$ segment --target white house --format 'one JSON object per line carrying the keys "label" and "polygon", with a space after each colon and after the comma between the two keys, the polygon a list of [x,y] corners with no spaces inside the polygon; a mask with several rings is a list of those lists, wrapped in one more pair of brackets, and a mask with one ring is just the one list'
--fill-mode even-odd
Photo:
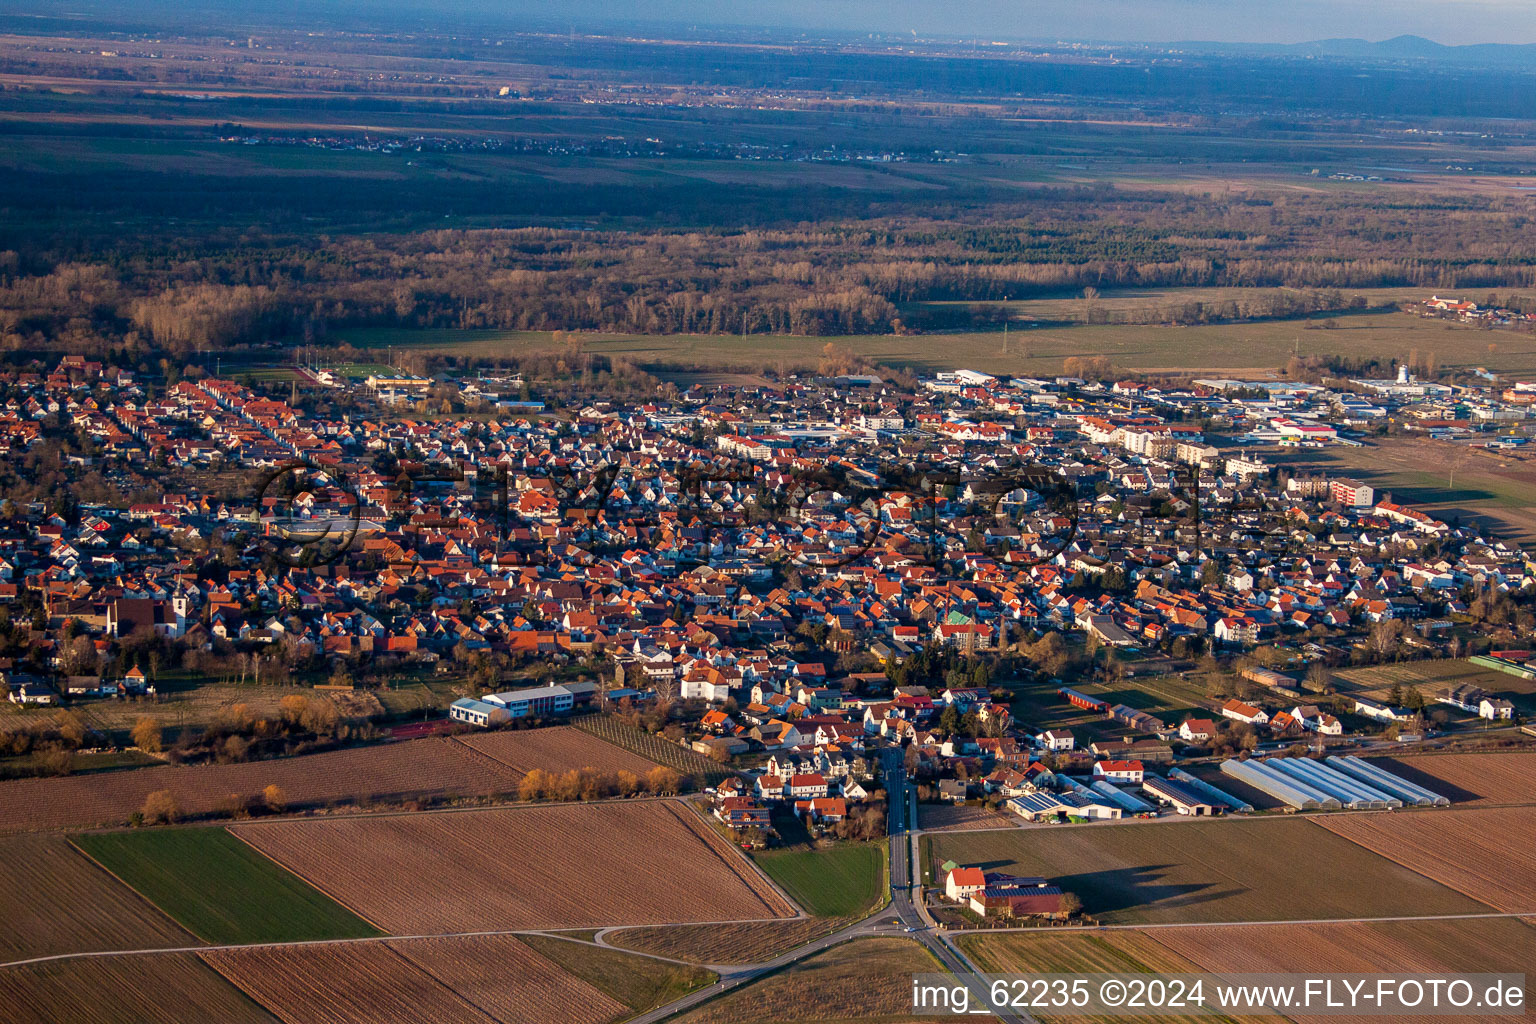
{"label": "white house", "polygon": [[1290,713],[1305,729],[1322,735],[1339,736],[1343,734],[1343,726],[1336,717],[1320,710],[1317,706],[1308,705],[1294,707]]}
{"label": "white house", "polygon": [[1180,725],[1179,736],[1188,743],[1203,743],[1209,741],[1215,734],[1215,723],[1209,719],[1188,719]]}
{"label": "white house", "polygon": [[1075,748],[1075,739],[1071,733],[1061,730],[1048,730],[1037,734],[1034,738],[1035,744],[1042,749],[1050,751],[1069,751]]}
{"label": "white house", "polygon": [[1485,697],[1479,702],[1478,713],[1481,718],[1493,720],[1512,719],[1514,714],[1514,707],[1508,700],[1500,698]]}
{"label": "white house", "polygon": [[1092,772],[1094,778],[1113,782],[1141,784],[1144,780],[1144,766],[1140,760],[1106,760],[1095,762]]}
{"label": "white house", "polygon": [[982,891],[985,887],[985,876],[982,868],[972,867],[968,868],[958,867],[950,870],[945,879],[945,894],[950,900],[961,902],[969,899],[972,894]]}

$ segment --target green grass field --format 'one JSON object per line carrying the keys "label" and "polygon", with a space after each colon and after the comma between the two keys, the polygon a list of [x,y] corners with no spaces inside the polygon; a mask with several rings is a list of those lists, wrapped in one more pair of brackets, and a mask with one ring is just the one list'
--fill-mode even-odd
{"label": "green grass field", "polygon": [[927,864],[953,860],[962,865],[1044,877],[1079,896],[1088,915],[1115,924],[1284,920],[1481,912],[1484,905],[1336,835],[1303,818],[1051,827],[1000,832],[940,834],[924,838]]}
{"label": "green grass field", "polygon": [[715,982],[719,976],[702,968],[673,964],[590,945],[550,937],[529,935],[519,937],[523,943],[566,970],[638,1013],[672,1002],[697,989]]}
{"label": "green grass field", "polygon": [[753,854],[754,861],[810,914],[820,917],[840,917],[856,915],[872,907],[883,894],[885,883],[885,847],[879,843],[851,844],[844,843],[827,849],[761,851]]}
{"label": "green grass field", "polygon": [[361,937],[383,934],[298,876],[287,871],[220,827],[187,827],[78,835],[73,840],[78,848],[200,938],[216,945]]}
{"label": "green grass field", "polygon": [[[1210,710],[1201,702],[1207,697],[1201,683],[1172,676],[1150,676],[1113,683],[1072,682],[1072,688],[1112,704],[1124,704],[1145,712],[1175,726],[1187,717],[1210,715]],[[1015,681],[1003,683],[1014,691],[1011,712],[1020,723],[1034,730],[1061,729],[1072,731],[1082,745],[1097,739],[1105,740],[1123,738],[1127,727],[1100,714],[1076,707],[1057,695],[1058,686],[1044,681]]]}

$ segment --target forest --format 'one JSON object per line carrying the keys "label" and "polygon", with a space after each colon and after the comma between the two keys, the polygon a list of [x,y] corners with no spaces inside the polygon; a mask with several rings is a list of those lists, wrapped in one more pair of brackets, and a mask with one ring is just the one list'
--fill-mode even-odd
{"label": "forest", "polygon": [[[619,37],[568,40],[531,33],[477,39],[350,30],[325,39],[268,28],[239,37],[177,19],[179,34],[155,34],[143,21],[172,14],[153,5],[74,26],[40,22],[0,37],[0,259],[0,356],[15,360],[58,351],[183,364],[214,352],[321,342],[339,328],[441,328],[670,334],[877,335],[985,329],[1000,321],[1000,302],[1116,290],[1218,287],[1248,290],[1213,302],[1174,302],[1131,316],[1085,307],[1086,322],[1211,323],[1329,314],[1363,308],[1358,289],[1536,289],[1531,189],[1511,183],[1536,172],[1536,120],[1489,121],[1503,108],[1484,87],[1509,71],[1461,69],[1417,76],[1377,66],[1348,103],[1339,95],[1354,66],[1327,62],[1304,70],[1256,58],[1235,75],[1230,57],[1122,62],[1021,50],[993,58],[923,43],[905,56],[851,41],[685,46]],[[1323,173],[1338,166],[1395,168],[1363,185],[1332,183]],[[1485,107],[1414,120],[1430,82],[1442,88],[1440,103]],[[1278,110],[1257,94],[1287,75],[1299,85]],[[1468,167],[1497,169],[1498,181],[1467,178]],[[1239,83],[1220,96],[1206,90],[1216,80]]]}
{"label": "forest", "polygon": [[[36,264],[12,250],[0,254],[0,348],[11,353],[58,349],[100,356],[116,348],[161,350],[177,357],[282,339],[317,341],[334,328],[368,326],[676,333],[835,335],[902,333],[967,326],[923,303],[959,300],[975,303],[1081,293],[1083,289],[1230,286],[1254,289],[1251,296],[1164,313],[1180,322],[1291,316],[1361,304],[1348,290],[1396,285],[1445,290],[1536,287],[1536,254],[1524,200],[1405,204],[1382,210],[1371,203],[1296,196],[1216,202],[1103,188],[1058,190],[1021,208],[1000,206],[971,218],[939,221],[897,217],[753,230],[445,230],[301,239],[247,235],[237,247],[205,246],[197,253],[148,242],[111,260]],[[987,321],[986,308],[964,312],[969,321]]]}

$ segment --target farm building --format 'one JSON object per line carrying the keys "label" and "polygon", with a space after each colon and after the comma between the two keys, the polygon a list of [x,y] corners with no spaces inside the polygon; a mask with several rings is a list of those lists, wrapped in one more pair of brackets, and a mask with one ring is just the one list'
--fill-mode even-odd
{"label": "farm building", "polygon": [[990,886],[970,897],[970,910],[985,917],[1015,917],[1044,916],[1053,917],[1061,915],[1063,891],[1056,886],[1042,885],[1026,887]]}
{"label": "farm building", "polygon": [[980,867],[955,867],[947,873],[945,881],[945,894],[950,900],[958,902],[968,900],[975,893],[982,891],[986,886],[986,875]]}
{"label": "farm building", "polygon": [[1075,813],[1075,807],[1056,796],[1048,793],[1036,792],[1009,799],[1006,805],[1014,813],[1030,821],[1045,821],[1054,820],[1063,814]]}
{"label": "farm building", "polygon": [[1100,779],[1092,781],[1087,788],[1091,793],[1120,807],[1128,813],[1139,814],[1155,812],[1156,808],[1127,790],[1121,789],[1104,780]]}
{"label": "farm building", "polygon": [[1233,698],[1225,703],[1220,710],[1223,717],[1242,722],[1262,726],[1269,722],[1269,715],[1259,708]]}
{"label": "farm building", "polygon": [[1252,805],[1196,777],[1180,768],[1171,768],[1167,773],[1169,778],[1181,783],[1184,787],[1202,795],[1214,804],[1221,804],[1233,811],[1250,814],[1254,809]]}
{"label": "farm building", "polygon": [[1536,669],[1499,657],[1479,655],[1467,658],[1469,662],[1483,667],[1493,669],[1528,680],[1536,680]]}
{"label": "farm building", "polygon": [[1195,816],[1212,816],[1215,812],[1216,806],[1202,794],[1175,781],[1150,774],[1143,781],[1141,789],[1161,802],[1172,805],[1179,814]]}
{"label": "farm building", "polygon": [[1372,700],[1356,697],[1354,701],[1354,713],[1379,721],[1398,722],[1406,722],[1412,718],[1413,712],[1404,707],[1390,707]]}
{"label": "farm building", "polygon": [[1327,758],[1326,763],[1340,773],[1348,775],[1402,800],[1406,804],[1414,804],[1420,806],[1449,806],[1449,799],[1398,776],[1377,765],[1352,755],[1335,755]]}
{"label": "farm building", "polygon": [[1298,810],[1340,809],[1342,805],[1338,799],[1304,784],[1278,771],[1261,761],[1229,759],[1222,762],[1220,769],[1223,773],[1285,803]]}
{"label": "farm building", "polygon": [[766,830],[771,828],[770,810],[749,797],[732,797],[721,801],[720,805],[715,812],[716,817],[732,829],[744,830],[754,828]]}
{"label": "farm building", "polygon": [[1009,799],[1006,805],[1011,811],[1030,821],[1054,822],[1064,816],[1091,819],[1117,819],[1123,816],[1123,808],[1093,794],[1067,793],[1058,795],[1036,792]]}
{"label": "farm building", "polygon": [[1075,739],[1071,733],[1063,730],[1047,730],[1034,737],[1036,745],[1046,750],[1057,751],[1072,750],[1075,746]]}
{"label": "farm building", "polygon": [[1474,714],[1478,713],[1481,701],[1488,695],[1481,687],[1470,685],[1457,685],[1440,689],[1436,694],[1436,702],[1443,703]]}
{"label": "farm building", "polygon": [[1259,667],[1254,666],[1243,669],[1240,674],[1244,678],[1274,690],[1286,696],[1300,696],[1300,689],[1296,680],[1289,676]]}
{"label": "farm building", "polygon": [[1151,733],[1160,735],[1169,732],[1167,724],[1153,716],[1147,713],[1123,704],[1118,704],[1109,709],[1109,715],[1116,720],[1137,731]]}
{"label": "farm building", "polygon": [[1103,701],[1085,694],[1073,689],[1063,687],[1056,692],[1062,697],[1075,706],[1087,710],[1100,713],[1108,713],[1109,705]]}
{"label": "farm building", "polygon": [[1353,809],[1381,809],[1402,807],[1402,802],[1394,797],[1315,761],[1305,758],[1280,757],[1267,760],[1266,765],[1289,776],[1294,780],[1337,799],[1342,807]]}

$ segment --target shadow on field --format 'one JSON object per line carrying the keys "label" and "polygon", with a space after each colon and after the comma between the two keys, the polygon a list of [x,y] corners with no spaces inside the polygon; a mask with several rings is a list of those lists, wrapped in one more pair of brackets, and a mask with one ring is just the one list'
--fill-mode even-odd
{"label": "shadow on field", "polygon": [[1240,890],[1212,891],[1211,884],[1197,882],[1183,883],[1161,882],[1162,872],[1175,865],[1142,865],[1051,878],[1052,883],[1078,895],[1089,914],[1105,914],[1137,907],[1156,906],[1160,909],[1186,907],[1219,900],[1241,894]]}
{"label": "shadow on field", "polygon": [[1413,767],[1411,762],[1394,758],[1381,758],[1370,761],[1410,782],[1447,797],[1454,803],[1467,802],[1484,799],[1484,795],[1469,791],[1428,774]]}

